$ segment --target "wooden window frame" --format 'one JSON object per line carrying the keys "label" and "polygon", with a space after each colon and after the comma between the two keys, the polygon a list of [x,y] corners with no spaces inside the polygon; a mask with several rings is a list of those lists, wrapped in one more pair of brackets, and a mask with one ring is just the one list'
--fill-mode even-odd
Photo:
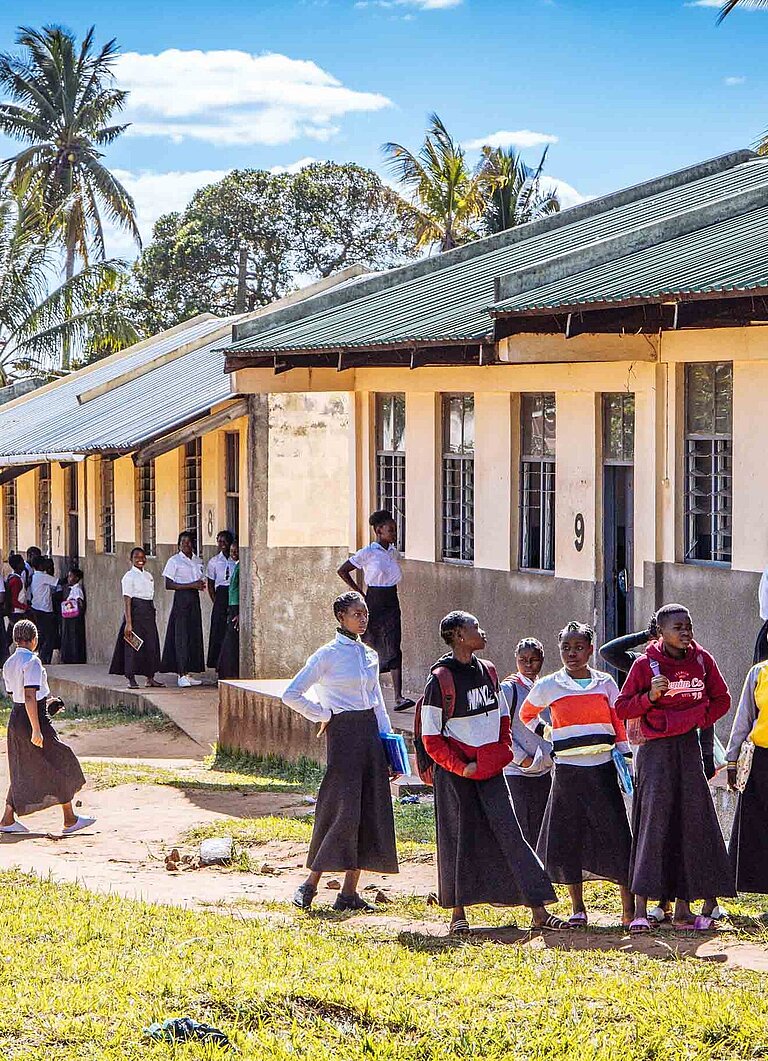
{"label": "wooden window frame", "polygon": [[153,557],[157,556],[156,501],[156,473],[155,460],[153,459],[136,468],[136,486],[138,538],[147,556]]}
{"label": "wooden window frame", "polygon": [[[556,482],[556,435],[557,429],[556,396],[552,391],[520,395],[520,423],[519,542],[519,569],[532,573],[552,574],[555,570]],[[542,417],[550,401],[555,428],[554,453],[526,452],[526,424],[530,409],[535,415],[534,403],[540,403]],[[533,552],[533,536],[536,522],[538,526],[537,554]],[[530,563],[534,555],[538,556],[539,564]],[[531,519],[538,512],[538,520]],[[533,499],[538,497],[538,503]]]}
{"label": "wooden window frame", "polygon": [[[405,423],[405,394],[397,392],[375,394],[375,508],[391,511],[397,526],[397,546],[403,552],[406,546],[406,467],[405,428],[400,448],[393,448],[387,445],[385,419],[389,418],[394,420],[394,403],[402,401],[403,411],[403,419]],[[391,412],[385,412],[385,405],[388,401],[393,403]],[[393,423],[389,434],[394,435]]]}
{"label": "wooden window frame", "polygon": [[[442,481],[441,504],[441,558],[443,562],[472,566],[474,560],[474,429],[471,450],[465,450],[466,420],[467,407],[471,406],[473,429],[475,408],[474,393],[451,393],[442,395],[441,410],[441,459]],[[450,416],[452,402],[461,401],[461,452],[454,452],[450,447]]]}
{"label": "wooden window frame", "polygon": [[[732,562],[733,476],[733,363],[728,361],[686,363],[684,371],[683,404],[683,459],[684,463],[683,480],[683,557],[684,563],[724,567],[730,567]],[[713,420],[708,431],[691,430],[689,424],[691,406],[693,370],[703,368],[712,369],[713,403]],[[716,422],[718,397],[717,370],[728,367],[729,389],[728,431],[718,431]],[[699,516],[709,523],[709,534],[702,536],[699,531]],[[708,555],[692,555],[699,552],[701,543],[709,537]]]}

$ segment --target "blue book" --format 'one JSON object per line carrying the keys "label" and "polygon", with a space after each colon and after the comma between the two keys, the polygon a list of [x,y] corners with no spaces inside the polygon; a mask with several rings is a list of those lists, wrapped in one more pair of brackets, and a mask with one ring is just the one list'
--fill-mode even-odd
{"label": "blue book", "polygon": [[634,792],[634,787],[632,775],[629,764],[624,756],[617,748],[612,749],[612,757],[617,771],[618,777],[619,785],[623,793],[628,796],[632,796]]}
{"label": "blue book", "polygon": [[407,748],[402,734],[390,733],[380,735],[388,764],[392,772],[406,776],[410,774],[410,763]]}

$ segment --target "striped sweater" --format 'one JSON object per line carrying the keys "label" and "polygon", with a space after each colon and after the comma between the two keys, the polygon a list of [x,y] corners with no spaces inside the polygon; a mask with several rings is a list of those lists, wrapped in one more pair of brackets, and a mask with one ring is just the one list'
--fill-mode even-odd
{"label": "striped sweater", "polygon": [[[568,675],[564,669],[539,679],[534,685],[520,711],[520,719],[533,731],[552,740],[556,763],[578,766],[594,766],[609,762],[614,746],[627,757],[631,755],[624,724],[617,716],[614,705],[620,691],[611,676],[590,668],[591,681],[584,687]],[[551,727],[547,727],[539,716],[546,707],[551,711]]]}

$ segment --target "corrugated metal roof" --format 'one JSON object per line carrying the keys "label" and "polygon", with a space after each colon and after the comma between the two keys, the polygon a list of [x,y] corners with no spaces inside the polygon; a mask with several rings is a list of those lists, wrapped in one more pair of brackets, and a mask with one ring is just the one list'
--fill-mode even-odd
{"label": "corrugated metal roof", "polygon": [[[221,342],[221,333],[234,319],[211,318],[159,336],[155,339],[65,378],[6,407],[0,406],[0,457],[54,451],[85,452],[115,449],[129,449],[197,416],[230,396],[230,379],[224,375],[222,355],[214,350]],[[197,342],[202,344],[177,358],[82,405],[78,403],[78,395],[119,377],[185,345]],[[205,345],[204,338],[217,333],[216,339]]]}
{"label": "corrugated metal roof", "polygon": [[663,297],[703,295],[712,292],[747,293],[752,289],[768,286],[768,206],[733,219],[721,222],[531,290],[527,290],[494,306],[493,311],[523,313],[527,311],[646,299],[657,300]]}
{"label": "corrugated metal roof", "polygon": [[354,290],[344,302],[313,314],[311,299],[303,305],[303,316],[238,340],[225,348],[228,355],[334,350],[428,341],[435,342],[481,341],[491,336],[492,322],[488,310],[494,299],[495,278],[594,246],[606,240],[714,203],[746,191],[765,187],[768,200],[768,159],[753,159],[698,179],[687,178],[657,194],[641,197],[620,206],[609,207],[612,197],[592,203],[588,217],[575,212],[573,221],[564,210],[555,226],[524,239],[526,225],[510,234],[510,244],[499,246],[497,240],[485,254],[480,243],[474,256],[455,261],[448,254],[445,266],[417,275],[408,267],[390,272],[391,283],[356,296]]}

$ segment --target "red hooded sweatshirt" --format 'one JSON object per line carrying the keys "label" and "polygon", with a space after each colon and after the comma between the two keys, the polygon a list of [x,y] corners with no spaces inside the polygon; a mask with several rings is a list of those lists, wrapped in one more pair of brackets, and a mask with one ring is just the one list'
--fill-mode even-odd
{"label": "red hooded sweatshirt", "polygon": [[[709,727],[728,712],[732,701],[727,685],[713,657],[694,641],[682,659],[675,659],[665,653],[660,640],[649,645],[645,653],[634,662],[615,705],[616,714],[622,719],[640,718],[643,736],[648,740],[681,735],[699,727]],[[671,688],[653,704],[649,698],[652,679],[659,674],[668,678]]]}

